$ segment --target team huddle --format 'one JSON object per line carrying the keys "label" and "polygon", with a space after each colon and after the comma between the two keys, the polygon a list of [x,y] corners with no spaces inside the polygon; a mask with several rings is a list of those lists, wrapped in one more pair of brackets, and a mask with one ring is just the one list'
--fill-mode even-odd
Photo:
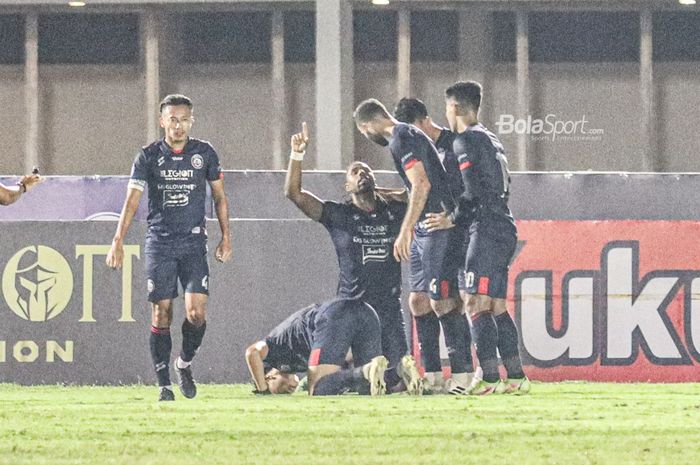
{"label": "team huddle", "polygon": [[[291,153],[285,183],[285,195],[309,218],[322,224],[331,236],[340,270],[336,299],[296,311],[246,351],[245,357],[258,394],[291,393],[300,388],[299,373],[307,375],[306,387],[311,395],[335,395],[347,392],[376,395],[387,393],[477,395],[500,393],[527,393],[531,386],[520,361],[517,329],[506,308],[508,269],[516,249],[517,230],[508,206],[510,180],[503,146],[493,134],[477,121],[482,91],[478,82],[458,82],[444,92],[449,129],[434,124],[421,100],[402,98],[392,114],[374,98],[359,103],[353,115],[358,130],[371,141],[387,147],[406,189],[378,188],[371,167],[356,161],[347,168],[345,188],[352,199],[344,203],[322,200],[302,188],[302,162],[310,137],[306,124],[291,139]],[[170,95],[161,102],[161,123],[166,137],[143,149],[134,162],[127,197],[107,262],[110,267],[121,267],[123,238],[135,213],[144,187],[148,185],[149,206],[146,263],[149,300],[152,304],[151,352],[162,400],[174,400],[170,379],[172,301],[178,294],[178,280],[185,293],[186,318],[182,328],[182,349],[174,364],[180,391],[190,399],[197,394],[191,363],[204,337],[208,278],[205,214],[206,183],[210,184],[222,235],[215,257],[224,263],[232,255],[228,227],[228,210],[218,156],[209,143],[188,137],[193,122],[191,101],[182,95]],[[424,372],[422,378],[408,347],[401,304],[401,260],[410,262],[409,306],[414,318]],[[451,377],[444,381],[439,343],[441,327],[449,359]],[[472,358],[472,333],[478,361],[478,370]],[[498,355],[508,375],[500,379]]]}

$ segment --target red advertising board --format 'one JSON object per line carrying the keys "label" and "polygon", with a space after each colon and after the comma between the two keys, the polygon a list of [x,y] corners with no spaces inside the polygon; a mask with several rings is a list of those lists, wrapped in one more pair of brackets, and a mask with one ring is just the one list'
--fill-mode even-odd
{"label": "red advertising board", "polygon": [[520,245],[509,275],[509,307],[520,332],[522,357],[530,378],[545,381],[579,380],[625,382],[700,382],[700,221],[618,221],[518,221]]}

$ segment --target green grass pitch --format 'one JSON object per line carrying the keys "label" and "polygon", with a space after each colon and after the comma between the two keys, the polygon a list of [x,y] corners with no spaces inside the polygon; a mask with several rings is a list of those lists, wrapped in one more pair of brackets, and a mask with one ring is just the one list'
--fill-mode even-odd
{"label": "green grass pitch", "polygon": [[480,398],[457,398],[445,396],[368,398],[354,395],[329,398],[310,398],[306,396],[254,397],[246,385],[201,385],[197,399],[187,400],[177,394],[176,403],[156,403],[157,389],[151,386],[105,387],[80,387],[0,385],[0,464],[14,465],[109,464],[139,465],[246,464],[304,465],[479,464],[674,464],[697,464],[700,459],[700,384],[645,384],[535,383],[531,394],[523,397],[495,396]]}

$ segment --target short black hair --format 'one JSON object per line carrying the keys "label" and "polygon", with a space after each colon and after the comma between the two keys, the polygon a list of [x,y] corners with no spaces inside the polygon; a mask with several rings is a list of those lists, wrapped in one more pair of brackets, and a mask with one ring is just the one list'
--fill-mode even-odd
{"label": "short black hair", "polygon": [[424,102],[416,98],[402,98],[397,104],[394,110],[394,117],[401,122],[411,124],[419,120],[422,120],[428,117],[428,112]]}
{"label": "short black hair", "polygon": [[475,81],[460,81],[447,88],[445,92],[445,97],[449,99],[454,99],[459,107],[463,109],[470,109],[477,113],[480,106],[482,95],[482,85]]}
{"label": "short black hair", "polygon": [[370,98],[361,102],[356,108],[353,114],[356,123],[363,123],[368,122],[376,118],[380,118],[391,119],[391,116],[385,106],[381,102],[374,98]]}
{"label": "short black hair", "polygon": [[160,103],[159,110],[162,114],[163,109],[168,106],[178,106],[182,105],[187,106],[190,110],[194,107],[190,98],[184,95],[180,94],[170,94],[165,96]]}

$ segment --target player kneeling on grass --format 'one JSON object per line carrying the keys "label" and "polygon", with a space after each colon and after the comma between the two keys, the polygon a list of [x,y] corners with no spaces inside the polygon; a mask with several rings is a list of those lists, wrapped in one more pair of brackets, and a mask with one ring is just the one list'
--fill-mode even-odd
{"label": "player kneeling on grass", "polygon": [[[257,394],[281,394],[294,392],[299,383],[296,373],[307,371],[309,383],[309,394],[314,395],[339,395],[351,390],[374,395],[383,395],[386,391],[384,376],[388,363],[381,350],[381,329],[377,314],[369,305],[357,299],[336,299],[320,305],[312,305],[296,312],[274,328],[266,338],[255,343],[246,349],[246,360],[255,384]],[[356,369],[343,369],[348,349],[352,351]]]}

